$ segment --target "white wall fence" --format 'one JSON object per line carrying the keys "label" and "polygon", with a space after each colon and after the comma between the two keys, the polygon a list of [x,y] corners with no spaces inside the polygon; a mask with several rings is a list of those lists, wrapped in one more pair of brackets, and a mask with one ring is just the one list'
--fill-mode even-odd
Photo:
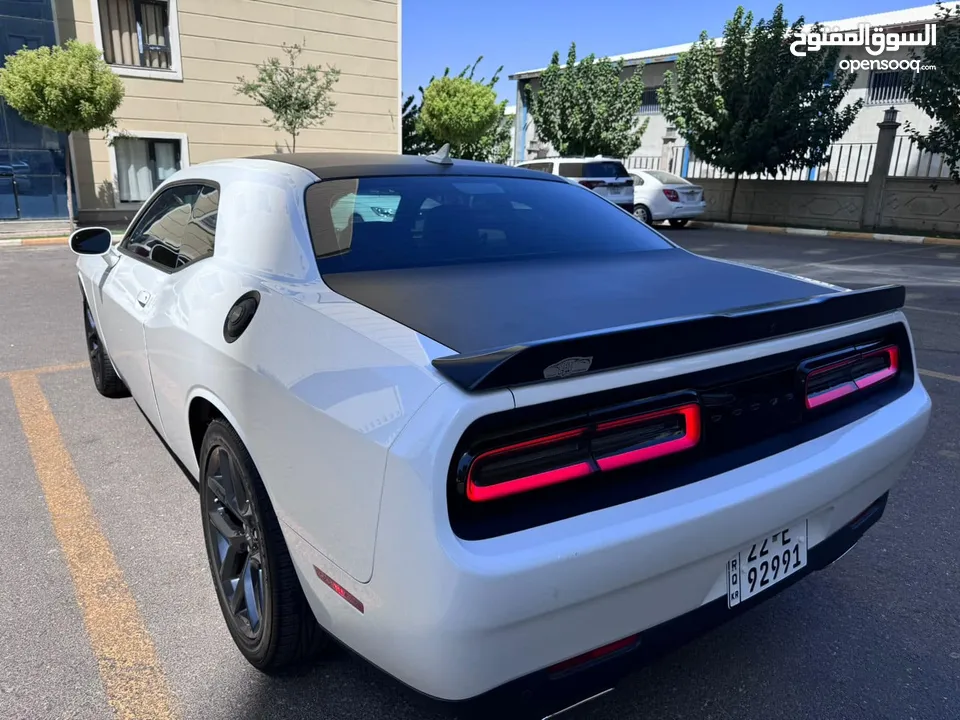
{"label": "white wall fence", "polygon": [[[826,162],[815,168],[806,168],[775,175],[744,175],[741,179],[787,181],[798,181],[867,182],[874,169],[877,142],[867,143],[838,143],[831,145]],[[902,135],[895,138],[888,173],[889,177],[928,178],[950,178],[950,171],[941,155],[922,151],[910,136]],[[664,169],[690,179],[732,179],[734,174],[725,172],[693,156],[685,145],[672,148],[666,168],[660,166],[664,164],[660,156],[631,156],[624,161],[628,169]]]}

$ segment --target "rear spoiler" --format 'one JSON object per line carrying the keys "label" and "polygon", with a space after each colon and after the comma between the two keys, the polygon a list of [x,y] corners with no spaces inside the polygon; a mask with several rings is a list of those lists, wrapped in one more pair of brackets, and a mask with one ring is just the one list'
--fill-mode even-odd
{"label": "rear spoiler", "polygon": [[725,313],[684,317],[556,338],[471,354],[459,354],[435,359],[432,364],[446,378],[469,393],[532,384],[571,376],[612,370],[786,336],[893,312],[903,307],[906,293],[904,285],[891,285],[814,296],[808,299],[735,309]]}

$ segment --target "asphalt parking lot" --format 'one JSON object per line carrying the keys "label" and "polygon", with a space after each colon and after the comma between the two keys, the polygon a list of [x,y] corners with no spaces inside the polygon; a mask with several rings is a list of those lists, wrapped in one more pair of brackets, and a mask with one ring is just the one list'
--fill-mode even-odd
{"label": "asphalt parking lot", "polygon": [[[268,678],[251,669],[236,650],[220,616],[204,554],[196,490],[173,462],[132,400],[107,401],[95,392],[86,360],[73,255],[64,247],[0,248],[0,472],[5,501],[0,506],[0,718],[275,719],[425,719],[431,717],[373,669],[343,651],[287,678]],[[855,288],[896,282],[908,286],[907,311],[935,414],[929,432],[878,525],[839,563],[810,577],[753,611],[640,671],[615,693],[568,716],[572,718],[761,720],[960,719],[960,299],[960,249],[688,228],[665,233],[693,252],[765,266]],[[93,576],[76,570],[94,566]]]}

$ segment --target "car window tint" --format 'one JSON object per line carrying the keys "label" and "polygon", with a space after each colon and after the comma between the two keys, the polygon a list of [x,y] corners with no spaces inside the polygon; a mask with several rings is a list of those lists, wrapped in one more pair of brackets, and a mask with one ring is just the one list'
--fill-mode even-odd
{"label": "car window tint", "polygon": [[647,170],[646,173],[662,183],[667,184],[692,184],[685,179],[674,174],[663,171],[655,170]]}
{"label": "car window tint", "polygon": [[616,161],[602,161],[598,162],[584,163],[584,173],[580,177],[595,178],[620,178],[629,177],[629,173],[623,163]]}
{"label": "car window tint", "polygon": [[194,201],[189,223],[185,227],[181,244],[179,261],[181,266],[212,255],[214,251],[214,244],[220,191],[216,186],[204,186]]}
{"label": "car window tint", "polygon": [[542,163],[536,163],[526,164],[519,166],[525,169],[539,171],[548,173],[553,174],[553,162],[544,162]]}
{"label": "car window tint", "polygon": [[141,217],[134,229],[123,243],[123,248],[138,256],[167,269],[175,269],[183,264],[179,255],[186,228],[191,220],[194,203],[202,188],[199,184],[175,185],[160,193]]}
{"label": "car window tint", "polygon": [[559,175],[565,177],[584,177],[584,163],[579,163],[561,162],[559,165]]}
{"label": "car window tint", "polygon": [[[601,255],[672,248],[666,240],[630,215],[580,185],[543,178],[448,176],[415,176],[329,180],[313,184],[306,192],[307,220],[321,272],[341,272],[553,257]],[[344,205],[353,213],[360,197],[390,200],[388,221],[344,221]]]}

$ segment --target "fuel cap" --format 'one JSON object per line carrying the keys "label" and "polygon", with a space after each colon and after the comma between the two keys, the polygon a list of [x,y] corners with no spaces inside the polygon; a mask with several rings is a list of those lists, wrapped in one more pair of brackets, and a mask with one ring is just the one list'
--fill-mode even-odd
{"label": "fuel cap", "polygon": [[227,343],[231,343],[238,339],[250,324],[259,305],[260,295],[258,291],[250,291],[239,298],[230,309],[224,321],[223,333],[224,339]]}

